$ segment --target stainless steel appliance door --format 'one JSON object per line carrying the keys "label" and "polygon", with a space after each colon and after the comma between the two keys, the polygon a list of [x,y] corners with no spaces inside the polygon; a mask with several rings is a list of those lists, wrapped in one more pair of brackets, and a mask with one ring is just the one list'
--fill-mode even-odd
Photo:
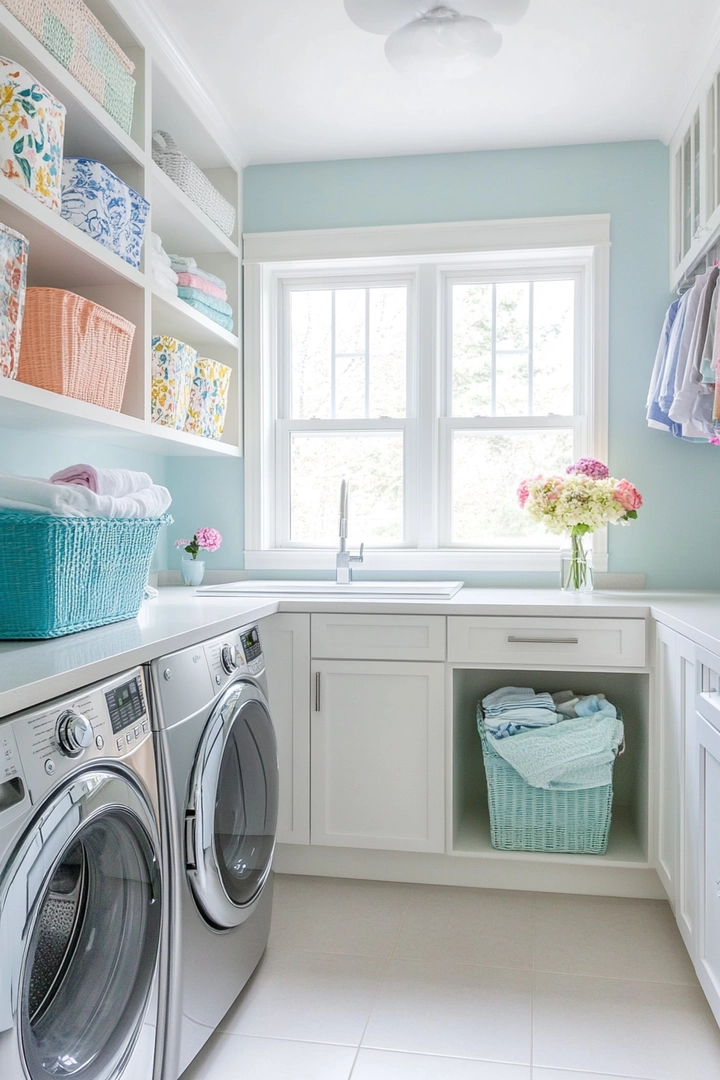
{"label": "stainless steel appliance door", "polygon": [[82,1080],[109,1080],[119,1075],[127,1064],[144,1023],[155,974],[161,931],[161,886],[155,823],[143,792],[127,777],[108,770],[95,769],[79,774],[56,792],[34,819],[0,877],[0,953],[3,959],[0,980],[0,1061],[7,1063],[14,1044],[22,1060],[23,1074],[33,1080],[72,1076]]}
{"label": "stainless steel appliance door", "polygon": [[219,930],[238,926],[247,918],[269,875],[274,851],[278,809],[278,773],[276,741],[272,721],[263,696],[251,682],[239,681],[228,688],[211,715],[200,744],[193,775],[185,831],[187,872],[196,902],[207,921]]}

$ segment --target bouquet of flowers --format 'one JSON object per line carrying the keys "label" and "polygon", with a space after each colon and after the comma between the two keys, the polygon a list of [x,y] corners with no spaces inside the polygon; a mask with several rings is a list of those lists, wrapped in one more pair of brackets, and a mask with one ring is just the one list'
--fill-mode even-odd
{"label": "bouquet of flowers", "polygon": [[569,534],[571,547],[570,565],[567,580],[563,579],[563,587],[580,590],[592,587],[583,537],[610,523],[627,524],[638,516],[637,511],[642,505],[642,496],[628,480],[611,478],[608,468],[601,462],[591,458],[583,458],[566,469],[566,475],[539,476],[521,482],[517,493],[520,504],[535,521],[542,522],[551,533]]}
{"label": "bouquet of flowers", "polygon": [[222,537],[219,531],[213,528],[209,528],[205,527],[197,530],[192,539],[193,540],[181,539],[175,541],[175,547],[184,549],[195,560],[201,549],[211,552],[218,550],[222,542]]}

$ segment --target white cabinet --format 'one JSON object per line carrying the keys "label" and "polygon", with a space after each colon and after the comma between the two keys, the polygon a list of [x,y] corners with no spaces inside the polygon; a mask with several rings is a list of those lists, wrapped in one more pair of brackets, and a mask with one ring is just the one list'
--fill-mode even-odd
{"label": "white cabinet", "polygon": [[693,100],[670,146],[671,228],[671,282],[673,289],[696,264],[720,229],[720,73],[717,56],[703,76]]}
{"label": "white cabinet", "polygon": [[314,614],[311,619],[313,657],[333,659],[352,659],[444,661],[446,653],[446,620],[444,616],[419,615],[384,615],[342,614]]}
{"label": "white cabinet", "polygon": [[646,626],[645,619],[549,618],[505,616],[450,616],[448,620],[448,659],[452,662],[495,664],[505,667],[531,668],[535,666],[613,670],[628,667],[644,667],[646,660]]}
{"label": "white cabinet", "polygon": [[699,838],[700,868],[698,898],[698,925],[696,970],[713,1012],[720,1024],[720,731],[698,712],[697,723],[699,758]]}
{"label": "white cabinet", "polygon": [[679,837],[677,893],[675,909],[678,925],[691,957],[694,953],[697,925],[697,897],[699,865],[698,846],[698,763],[697,730],[695,711],[698,665],[695,645],[681,635],[676,635],[676,680],[678,697],[680,750]]}
{"label": "white cabinet", "polygon": [[263,620],[260,625],[261,641],[265,657],[271,709],[277,739],[280,780],[279,807],[277,838],[280,843],[309,844],[310,837],[310,616],[306,614],[277,613]]}
{"label": "white cabinet", "polygon": [[311,730],[311,834],[312,844],[422,852],[444,852],[444,752],[445,740],[444,665],[439,663],[320,660],[312,664],[314,694]]}

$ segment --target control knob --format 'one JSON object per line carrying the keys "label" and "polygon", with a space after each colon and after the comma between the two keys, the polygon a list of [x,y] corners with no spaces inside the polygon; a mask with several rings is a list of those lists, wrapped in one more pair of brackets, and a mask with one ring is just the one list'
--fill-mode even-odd
{"label": "control knob", "polygon": [[94,736],[92,724],[88,718],[74,708],[62,713],[58,720],[56,732],[58,744],[63,754],[72,757],[76,757],[82,754],[84,750],[92,745]]}
{"label": "control knob", "polygon": [[222,646],[220,659],[224,671],[229,675],[233,673],[238,668],[237,653],[235,647],[226,644]]}

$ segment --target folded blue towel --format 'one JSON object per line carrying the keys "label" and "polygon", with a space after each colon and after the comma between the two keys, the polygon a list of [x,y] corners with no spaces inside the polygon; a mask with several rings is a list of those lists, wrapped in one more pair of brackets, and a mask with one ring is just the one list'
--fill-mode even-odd
{"label": "folded blue towel", "polygon": [[196,289],[185,286],[180,286],[178,290],[179,296],[187,302],[197,302],[224,315],[232,316],[233,310],[231,306],[226,302]]}
{"label": "folded blue towel", "polygon": [[[213,321],[228,331],[232,332],[234,327],[233,319],[231,315],[227,315],[207,305],[199,300],[182,296],[183,301],[197,311]],[[189,292],[193,292],[196,290],[182,290],[178,287],[178,295],[181,295],[181,291]]]}

